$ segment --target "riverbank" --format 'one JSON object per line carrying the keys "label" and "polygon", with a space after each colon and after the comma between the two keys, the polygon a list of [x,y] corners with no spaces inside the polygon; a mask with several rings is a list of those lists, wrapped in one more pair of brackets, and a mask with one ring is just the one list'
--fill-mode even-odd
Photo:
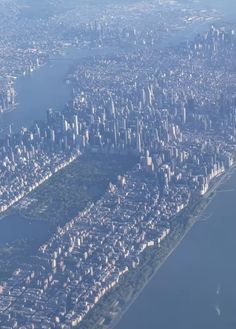
{"label": "riverbank", "polygon": [[[124,315],[130,308],[137,299],[142,293],[145,288],[156,275],[160,269],[164,264],[167,260],[175,251],[180,245],[184,239],[191,230],[195,224],[202,220],[202,216],[208,207],[215,197],[217,189],[227,181],[235,170],[236,165],[233,165],[227,172],[218,177],[214,179],[211,186],[207,192],[194,206],[196,213],[195,213],[187,219],[187,224],[181,235],[179,239],[175,239],[176,237],[174,236],[173,245],[168,254],[163,257],[160,261],[155,270],[148,280],[144,284],[142,288],[130,302],[123,311],[119,317],[112,325],[109,329],[114,329]],[[171,235],[167,238],[173,238]],[[146,263],[142,266],[145,267]],[[175,236],[175,232],[173,232]]]}
{"label": "riverbank", "polygon": [[53,175],[41,185],[31,192],[5,213],[0,218],[0,281],[6,280],[16,268],[26,261],[34,253],[36,253],[40,245],[46,242],[49,237],[53,234],[58,225],[63,226],[69,220],[73,218],[91,202],[95,202],[101,198],[106,191],[110,182],[116,183],[118,175],[122,175],[136,164],[138,160],[136,156],[121,155],[109,154],[111,155],[97,154],[87,152],[70,164]]}
{"label": "riverbank", "polygon": [[207,208],[215,197],[217,189],[229,179],[234,172],[236,166],[232,166],[227,172],[213,180],[210,188],[204,196],[194,201],[173,220],[174,226],[170,235],[163,243],[160,248],[156,247],[148,250],[144,254],[141,260],[141,265],[140,267],[130,271],[114,289],[111,293],[104,297],[101,303],[94,308],[79,328],[83,329],[90,329],[97,328],[98,323],[100,328],[107,329],[116,328],[121,319],[142,293],[145,287],[149,284],[166,261],[175,251],[196,223],[207,220],[203,216]]}

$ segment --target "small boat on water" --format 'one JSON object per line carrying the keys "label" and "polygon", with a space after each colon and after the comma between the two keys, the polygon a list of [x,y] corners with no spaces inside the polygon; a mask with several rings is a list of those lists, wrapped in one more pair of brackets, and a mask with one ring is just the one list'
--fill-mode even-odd
{"label": "small boat on water", "polygon": [[216,294],[219,295],[220,293],[221,287],[219,283],[217,286]]}
{"label": "small boat on water", "polygon": [[221,315],[221,311],[219,305],[216,305],[215,308],[216,311],[218,316],[220,317]]}

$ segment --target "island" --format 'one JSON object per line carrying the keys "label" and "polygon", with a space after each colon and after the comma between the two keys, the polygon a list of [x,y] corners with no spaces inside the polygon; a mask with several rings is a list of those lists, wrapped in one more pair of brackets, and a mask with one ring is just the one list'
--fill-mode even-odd
{"label": "island", "polygon": [[[17,328],[103,328],[112,328],[123,313],[197,220],[213,196],[215,188],[234,170],[236,138],[236,107],[235,66],[236,40],[234,30],[226,26],[212,26],[204,32],[176,45],[160,46],[160,26],[155,30],[155,21],[150,20],[150,26],[122,27],[97,22],[72,30],[74,46],[82,39],[84,44],[99,47],[111,46],[123,50],[101,56],[92,56],[77,64],[67,77],[73,92],[71,101],[62,112],[47,109],[46,121],[35,121],[30,128],[23,128],[16,133],[10,132],[2,139],[0,147],[0,211],[3,215],[8,211],[17,211],[28,220],[38,221],[43,218],[54,225],[54,230],[49,239],[22,261],[8,278],[2,281],[0,288],[0,324],[2,329]],[[177,18],[186,24],[195,20],[195,15],[184,19],[181,15]],[[136,14],[141,9],[135,7]],[[138,16],[132,19],[140,21]]]}

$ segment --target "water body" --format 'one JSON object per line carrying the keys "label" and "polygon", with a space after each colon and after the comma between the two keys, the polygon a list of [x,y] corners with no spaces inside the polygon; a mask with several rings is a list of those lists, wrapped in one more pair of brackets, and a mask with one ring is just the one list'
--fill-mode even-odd
{"label": "water body", "polygon": [[[61,111],[69,100],[71,93],[69,86],[64,83],[65,77],[73,64],[73,61],[69,58],[65,57],[64,60],[53,60],[49,63],[38,70],[27,76],[19,78],[16,82],[15,86],[17,93],[17,100],[18,104],[15,110],[5,113],[0,116],[0,131],[3,130],[3,135],[7,130],[10,123],[14,131],[19,130],[22,126],[26,127],[30,127],[35,120],[40,120],[45,119],[46,109],[52,107]],[[39,243],[44,241],[50,236],[51,230],[50,225],[45,222],[30,222],[17,215],[11,213],[5,217],[0,218],[0,245],[23,239],[36,239]],[[85,56],[86,54],[84,50],[80,56]]]}
{"label": "water body", "polygon": [[61,109],[69,99],[70,95],[70,88],[64,84],[64,78],[71,64],[71,61],[55,61],[45,65],[30,75],[21,77],[15,82],[15,87],[17,94],[17,104],[16,109],[10,112],[7,112],[0,116],[0,129],[6,129],[11,124],[14,131],[19,130],[22,126],[26,127],[30,127],[35,120],[45,119],[46,109],[51,107]]}
{"label": "water body", "polygon": [[[65,83],[66,76],[71,70],[76,63],[86,58],[99,54],[110,53],[112,49],[93,49],[95,50],[69,48],[63,56],[52,57],[48,63],[30,75],[17,79],[15,86],[17,94],[17,106],[15,110],[0,115],[0,136],[2,131],[2,135],[8,132],[9,125],[12,124],[13,131],[17,131],[22,127],[30,127],[35,120],[44,120],[46,117],[46,109],[51,108],[59,110],[63,110],[65,106],[71,99],[71,87]],[[8,216],[0,218],[0,245],[6,243],[21,239],[36,239],[39,241],[43,241],[47,239],[51,232],[51,228],[49,224],[45,222],[30,222],[17,215],[10,213]]]}
{"label": "water body", "polygon": [[174,329],[190,329],[236,329],[236,315],[235,311],[236,301],[236,264],[235,259],[236,241],[235,237],[236,229],[236,202],[236,171],[229,181],[221,186],[214,199],[205,211],[208,220],[197,223],[180,245],[165,263],[155,277],[150,282],[116,327],[116,329]]}
{"label": "water body", "polygon": [[[174,252],[146,287],[118,324],[114,329],[190,329],[236,329],[236,264],[235,260],[236,240],[235,236],[236,232],[236,202],[236,171],[231,179],[222,186],[214,199],[205,211],[205,216],[209,217],[207,221],[203,221],[196,224],[181,244]],[[223,14],[222,21],[236,25],[236,0],[203,0],[194,4],[203,9],[215,8]],[[199,26],[195,26],[197,32]]]}
{"label": "water body", "polygon": [[224,19],[229,22],[235,23],[236,7],[236,1],[234,0],[196,0],[195,2],[200,8],[205,9],[215,9],[219,11],[223,14]]}
{"label": "water body", "polygon": [[[75,58],[79,60],[92,54],[87,50],[77,50],[73,49],[67,51],[65,56],[56,59],[52,58],[50,62],[28,76],[22,77],[17,80],[15,86],[17,94],[17,106],[15,110],[5,113],[0,116],[0,131],[7,132],[7,127],[11,124],[14,131],[19,130],[22,126],[26,127],[30,127],[35,120],[44,120],[46,117],[46,110],[51,107],[60,110],[62,110],[71,97],[71,90],[69,86],[65,84],[65,79],[66,75],[74,64]],[[39,241],[43,241],[47,239],[51,233],[51,229],[49,224],[45,222],[30,222],[17,215],[11,213],[5,217],[0,218],[0,244],[10,243],[16,240],[25,239],[36,239]]]}
{"label": "water body", "polygon": [[[0,115],[0,132],[7,133],[9,125],[12,124],[13,131],[17,131],[22,127],[30,127],[35,120],[44,120],[46,116],[46,110],[51,107],[60,110],[62,110],[71,97],[71,90],[69,86],[65,84],[65,78],[67,74],[71,69],[75,63],[85,58],[98,54],[114,53],[114,49],[96,49],[92,50],[86,49],[77,49],[69,48],[63,57],[55,59],[52,58],[50,62],[30,75],[17,79],[15,86],[17,94],[17,106],[15,110]],[[226,21],[235,23],[236,0],[194,0],[196,1],[185,0],[183,3],[203,9],[215,8],[223,13]],[[206,30],[212,22],[206,23],[196,23],[192,25],[185,30],[173,33],[163,43],[163,47],[167,44],[178,44],[179,42],[191,37],[197,32]]]}
{"label": "water body", "polygon": [[75,64],[77,62],[92,55],[102,53],[109,50],[95,50],[91,51],[87,49],[76,49],[71,48],[66,51],[64,56],[57,56],[57,58],[51,58],[47,64],[35,71],[31,75],[23,76],[16,80],[15,87],[17,94],[17,104],[16,109],[10,112],[7,112],[0,116],[0,131],[2,130],[6,133],[9,126],[11,123],[13,131],[17,131],[22,127],[30,127],[35,120],[44,120],[46,117],[46,110],[49,108],[53,108],[58,110],[62,110],[71,98],[71,90],[70,86],[66,85],[65,80],[67,74]]}
{"label": "water body", "polygon": [[[236,227],[236,221],[233,215],[236,211],[236,190],[219,193],[206,211],[212,215],[208,221],[198,223],[192,230],[160,270],[156,276],[145,289],[120,322],[115,329],[200,329],[236,329],[236,319],[234,307],[236,303],[236,264],[235,259],[236,241],[235,237]],[[34,120],[44,119],[46,109],[50,107],[62,110],[65,104],[70,100],[71,90],[64,82],[65,75],[71,68],[74,63],[69,52],[62,60],[54,60],[29,76],[20,78],[16,83],[19,104],[15,110],[0,117],[0,130],[5,128],[12,122],[15,131],[23,126],[29,127]],[[50,228],[46,223],[40,222],[29,223],[18,216],[11,215],[0,220],[0,244],[24,238],[38,238],[46,239],[50,232]],[[225,21],[235,21],[236,0],[205,0],[200,3],[201,7],[206,9],[212,7],[220,10],[224,9]],[[92,55],[89,50],[80,50],[76,55],[77,60]],[[233,189],[236,185],[236,173],[229,183],[224,185],[224,189]],[[194,31],[198,31],[199,25],[195,26]]]}
{"label": "water body", "polygon": [[216,20],[204,20],[199,22],[195,22],[184,29],[179,31],[175,31],[175,32],[168,36],[163,45],[174,45],[178,46],[180,42],[190,40],[192,40],[195,35],[199,33],[203,33],[209,29],[213,25],[219,26],[221,27],[225,25],[232,28],[235,28],[236,22],[235,16],[236,10],[236,0],[194,0],[196,1],[190,0],[182,0],[183,8],[186,4],[186,8],[194,8],[200,10],[208,11],[213,9],[220,14],[220,18]]}
{"label": "water body", "polygon": [[35,221],[31,222],[23,218],[18,215],[8,215],[1,219],[0,224],[0,246],[9,243],[13,242],[17,240],[26,239],[37,241],[38,243],[42,243],[49,237],[52,232],[52,229],[49,223],[45,222]]}

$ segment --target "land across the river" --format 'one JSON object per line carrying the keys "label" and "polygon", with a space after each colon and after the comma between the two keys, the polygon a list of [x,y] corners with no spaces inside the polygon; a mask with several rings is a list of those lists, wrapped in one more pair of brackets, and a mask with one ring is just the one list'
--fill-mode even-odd
{"label": "land across the river", "polygon": [[[71,99],[71,87],[65,83],[67,75],[77,63],[92,56],[114,54],[130,50],[113,47],[92,48],[88,47],[77,48],[70,46],[64,50],[64,55],[50,56],[49,61],[43,66],[39,68],[30,75],[22,76],[17,79],[15,83],[16,95],[16,106],[12,110],[0,115],[0,136],[4,136],[8,132],[10,123],[13,131],[17,131],[23,126],[29,128],[35,120],[44,120],[46,117],[46,110],[51,107],[58,110],[63,110],[65,106]],[[177,45],[181,42],[192,39],[196,33],[207,31],[210,25],[215,24],[232,24],[235,20],[234,14],[236,3],[234,0],[227,0],[223,2],[220,0],[206,0],[204,2],[200,1],[191,2],[192,7],[206,11],[215,8],[221,15],[222,20],[198,20],[193,23],[182,28],[163,35],[163,39],[160,40],[159,47],[163,47]],[[184,0],[181,5],[184,11],[185,5]],[[186,1],[186,7],[189,6],[188,1]]]}
{"label": "land across the river", "polygon": [[30,128],[34,122],[34,121],[46,119],[46,110],[50,108],[60,111],[62,111],[71,100],[72,96],[72,89],[70,85],[66,84],[67,75],[71,72],[76,64],[93,56],[99,56],[111,54],[119,51],[115,48],[108,47],[91,49],[87,47],[79,48],[71,46],[66,48],[62,54],[55,55],[50,57],[46,64],[40,67],[35,71],[28,75],[19,77],[16,81],[14,86],[17,94],[16,100],[17,104],[11,111],[8,111],[0,115],[0,137],[1,137],[8,133],[10,124],[13,132],[15,132],[24,127]]}

